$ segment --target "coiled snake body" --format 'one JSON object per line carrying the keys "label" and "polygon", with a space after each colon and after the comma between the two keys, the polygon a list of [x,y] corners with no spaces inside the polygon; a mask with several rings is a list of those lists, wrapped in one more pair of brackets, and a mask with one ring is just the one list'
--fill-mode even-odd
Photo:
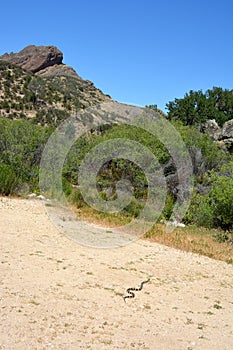
{"label": "coiled snake body", "polygon": [[150,280],[151,279],[146,279],[148,280],[143,281],[138,288],[128,288],[126,292],[129,294],[123,297],[123,298],[126,303],[126,299],[129,298],[134,298],[135,296],[135,295],[134,291],[138,291],[142,290],[144,284],[149,282]]}

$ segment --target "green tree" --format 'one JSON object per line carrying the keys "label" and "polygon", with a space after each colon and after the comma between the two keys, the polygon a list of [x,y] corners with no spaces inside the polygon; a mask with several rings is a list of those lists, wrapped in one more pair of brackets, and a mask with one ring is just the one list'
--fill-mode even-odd
{"label": "green tree", "polygon": [[192,90],[188,93],[186,93],[184,97],[180,99],[177,98],[173,101],[171,101],[166,104],[166,108],[168,111],[168,120],[177,119],[182,121],[186,125],[196,125],[204,122],[208,119],[215,119],[221,127],[224,123],[224,122],[228,120],[233,119],[233,91],[228,90],[224,90],[219,87],[213,87],[213,90],[208,90],[204,93],[200,90],[196,92]]}

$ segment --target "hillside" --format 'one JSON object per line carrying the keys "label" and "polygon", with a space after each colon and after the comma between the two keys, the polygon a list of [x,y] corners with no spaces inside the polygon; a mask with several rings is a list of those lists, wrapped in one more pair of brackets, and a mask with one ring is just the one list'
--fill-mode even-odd
{"label": "hillside", "polygon": [[[54,128],[71,115],[76,115],[75,122],[79,128],[89,122],[95,122],[97,127],[90,128],[86,134],[76,140],[63,162],[62,177],[62,189],[72,205],[83,212],[88,207],[79,189],[79,170],[83,160],[93,147],[114,139],[123,139],[138,142],[155,155],[161,166],[161,177],[167,190],[165,201],[159,220],[163,222],[177,217],[173,214],[190,191],[192,195],[188,210],[182,218],[186,225],[193,224],[210,228],[219,228],[223,231],[217,234],[217,240],[232,243],[233,231],[233,113],[233,96],[231,91],[215,88],[203,94],[200,90],[196,93],[192,92],[183,98],[168,103],[169,111],[168,116],[161,112],[155,104],[143,108],[116,103],[108,95],[104,95],[92,82],[83,79],[70,67],[63,63],[63,53],[55,47],[35,46],[31,45],[18,53],[4,54],[0,58],[0,194],[4,195],[17,194],[24,195],[30,192],[47,192],[48,196],[52,197],[51,188],[39,187],[39,175],[40,163],[44,148]],[[127,158],[115,157],[101,166],[92,189],[98,188],[98,195],[106,202],[111,202],[118,198],[117,185],[124,178],[133,185],[133,197],[117,216],[109,218],[119,221],[137,217],[145,206],[148,198],[148,182],[139,166],[130,160],[130,148],[126,142]],[[189,178],[184,171],[179,178],[180,166],[172,155],[173,143],[170,150],[166,145],[168,140],[172,141],[176,130],[184,143],[191,159],[187,166],[188,174],[192,173],[195,189],[189,184],[185,185],[182,181]],[[134,120],[137,113],[144,113],[151,116],[149,129],[143,130],[143,126],[136,128],[123,123],[127,120]],[[153,120],[157,120],[158,114],[162,115],[163,128],[160,136],[154,137],[152,130]],[[74,131],[72,127],[64,131],[71,137]],[[170,134],[168,124],[173,128]],[[89,184],[87,193],[91,193]],[[56,158],[53,150],[52,159]],[[92,218],[95,213],[88,213]],[[151,186],[155,190],[158,186]]]}
{"label": "hillside", "polygon": [[72,68],[62,63],[63,55],[59,50],[54,47],[42,47],[30,46],[15,54],[5,54],[0,57],[0,116],[12,119],[31,119],[37,123],[43,125],[56,125],[65,118],[75,113],[79,110],[98,103],[111,100],[110,96],[103,94],[101,90],[97,89],[91,81],[82,79]]}

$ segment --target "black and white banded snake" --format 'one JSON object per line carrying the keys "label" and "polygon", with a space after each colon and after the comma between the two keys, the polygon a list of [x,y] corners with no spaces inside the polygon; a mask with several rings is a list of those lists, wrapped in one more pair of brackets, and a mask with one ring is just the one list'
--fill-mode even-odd
{"label": "black and white banded snake", "polygon": [[134,290],[135,291],[141,291],[143,287],[144,284],[149,282],[151,280],[149,279],[146,280],[141,282],[140,286],[137,288],[129,288],[125,291],[129,294],[125,296],[123,296],[124,301],[126,302],[126,299],[129,298],[134,298],[135,296]]}

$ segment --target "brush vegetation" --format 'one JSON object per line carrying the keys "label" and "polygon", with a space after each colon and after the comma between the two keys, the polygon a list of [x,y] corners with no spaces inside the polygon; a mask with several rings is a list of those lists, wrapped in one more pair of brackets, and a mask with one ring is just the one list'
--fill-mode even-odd
{"label": "brush vegetation", "polygon": [[[167,194],[165,206],[157,224],[146,234],[146,238],[182,249],[203,254],[232,263],[233,221],[233,155],[220,149],[207,135],[200,132],[199,123],[213,116],[221,123],[232,118],[232,92],[215,88],[206,94],[192,92],[183,99],[168,103],[168,118],[178,130],[185,143],[193,162],[195,184],[190,206],[183,221],[188,225],[185,229],[177,229],[171,234],[167,234],[161,222],[169,219],[177,199],[175,194],[170,188]],[[72,112],[85,107],[83,92],[84,87],[80,85],[79,81],[71,77],[52,77],[42,78],[5,62],[0,63],[0,195],[26,194],[33,192],[39,192],[39,168],[41,156],[45,145],[54,128]],[[121,225],[128,222],[140,213],[147,199],[148,182],[141,168],[129,160],[121,159],[112,159],[100,168],[96,181],[96,186],[100,196],[105,200],[115,199],[117,195],[117,184],[122,177],[132,184],[134,197],[131,202],[118,214],[99,213],[88,207],[83,199],[78,187],[78,169],[85,155],[95,146],[105,141],[119,137],[136,141],[148,148],[155,154],[160,164],[165,167],[171,159],[168,151],[161,142],[149,133],[138,128],[121,125],[105,125],[84,135],[76,141],[67,156],[63,169],[63,185],[64,191],[70,203],[75,209],[78,215],[88,220],[97,221],[107,225],[114,226]],[[189,119],[184,118],[188,107]],[[218,101],[216,96],[221,97]]]}

